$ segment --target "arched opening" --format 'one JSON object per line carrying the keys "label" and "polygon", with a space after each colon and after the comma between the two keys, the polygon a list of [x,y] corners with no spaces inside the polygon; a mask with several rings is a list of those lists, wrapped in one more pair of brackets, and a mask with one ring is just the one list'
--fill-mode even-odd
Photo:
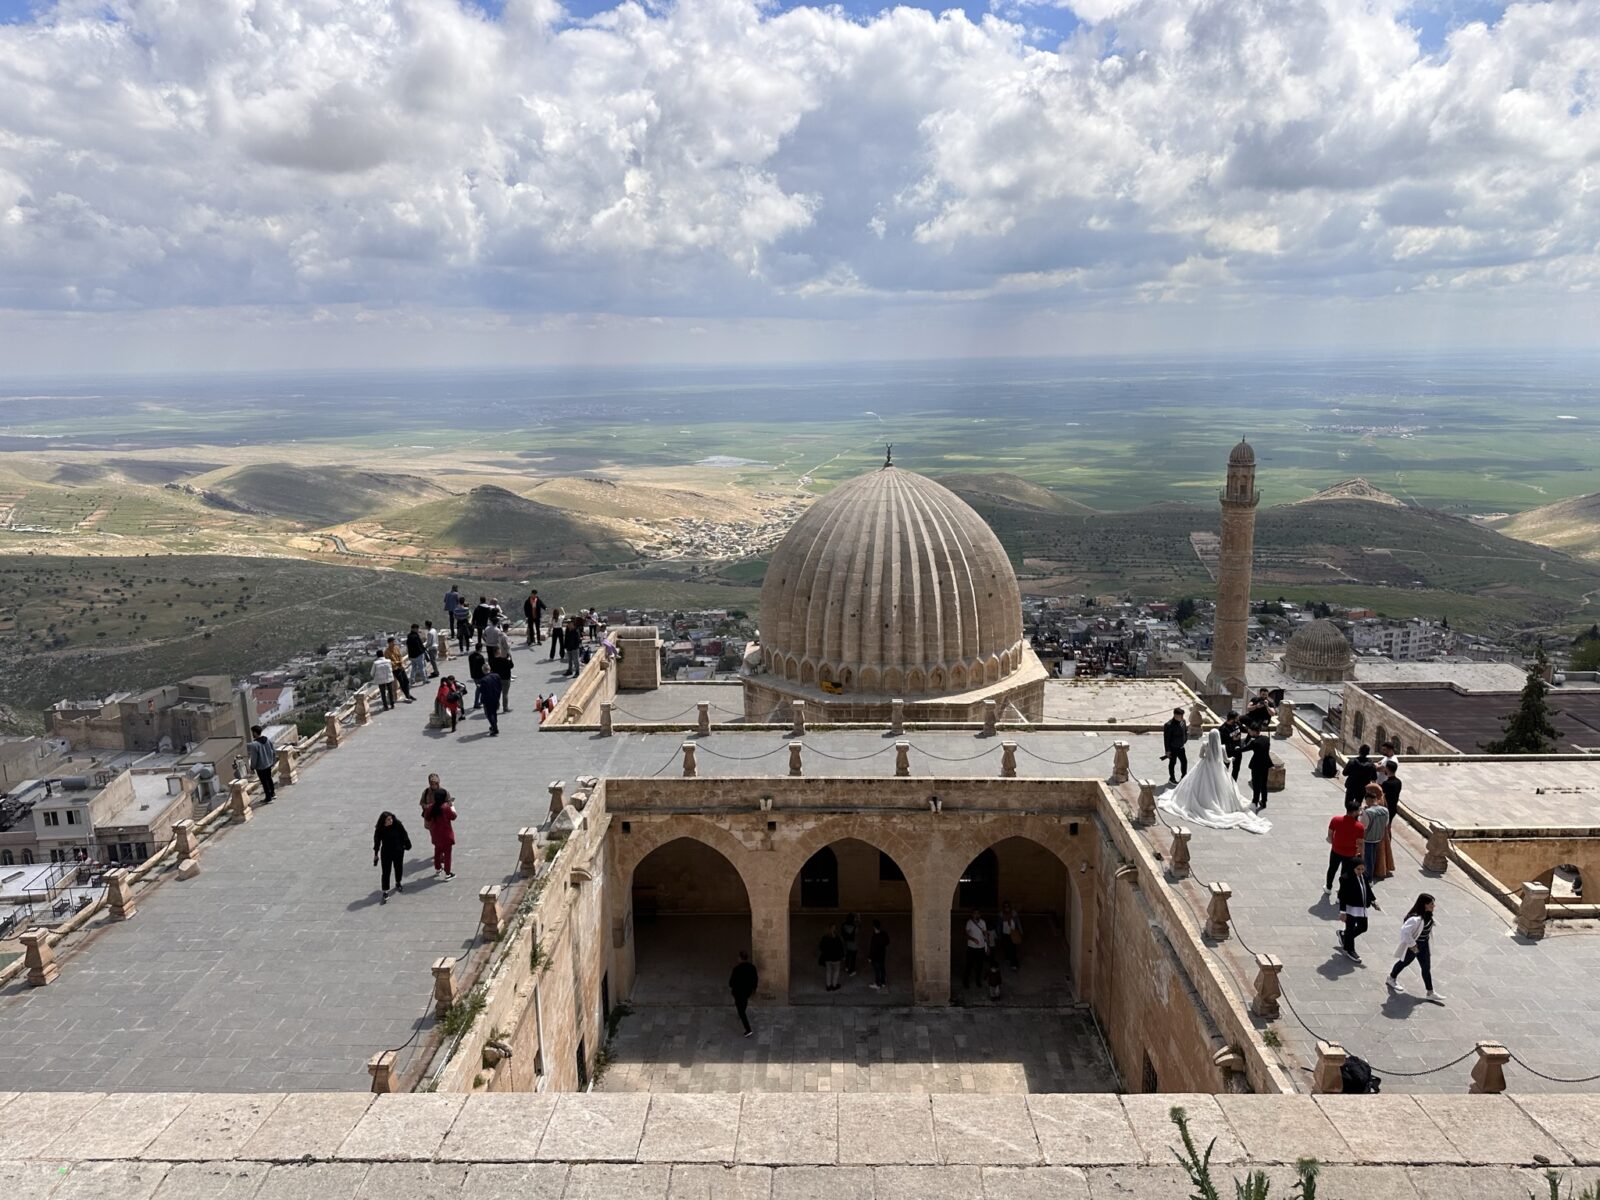
{"label": "arched opening", "polygon": [[913,668],[907,676],[906,690],[911,693],[921,693],[924,689],[924,674],[920,668]]}
{"label": "arched opening", "polygon": [[813,683],[815,679],[814,670],[814,665],[809,661],[804,661],[801,667],[800,674],[800,683],[807,684]]}
{"label": "arched opening", "polygon": [[636,1004],[720,1004],[727,1000],[727,976],[740,950],[751,950],[750,906],[744,882],[731,862],[719,850],[690,836],[668,841],[644,857],[635,869],[631,886],[636,970],[633,997]]}
{"label": "arched opening", "polygon": [[[952,994],[968,1005],[1030,1000],[1043,1004],[1066,1004],[1074,998],[1070,970],[1070,936],[1073,901],[1067,867],[1053,851],[1027,837],[1011,837],[998,842],[975,856],[954,883],[951,899]],[[991,1001],[991,967],[999,967],[1001,1001]]]}
{"label": "arched opening", "polygon": [[1584,882],[1581,870],[1576,864],[1567,863],[1557,865],[1535,876],[1533,881],[1543,884],[1550,890],[1550,901],[1557,903],[1582,903],[1584,898]]}
{"label": "arched opening", "polygon": [[14,865],[14,858],[13,853],[10,849],[0,850],[0,866],[10,866]]}
{"label": "arched opening", "polygon": [[951,688],[956,691],[965,690],[967,683],[967,676],[965,666],[957,665],[952,668],[950,678]]}
{"label": "arched opening", "polygon": [[[846,837],[819,849],[803,864],[792,883],[790,899],[791,1003],[910,1004],[913,998],[912,905],[910,887],[898,862],[868,842]],[[844,957],[837,968],[838,988],[829,990],[822,949],[830,928],[843,945]],[[883,988],[876,988],[871,954],[875,921],[887,941]],[[847,921],[855,917],[854,956],[850,955]]]}
{"label": "arched opening", "polygon": [[944,674],[942,668],[934,667],[930,673],[929,684],[930,689],[936,692],[944,690]]}
{"label": "arched opening", "polygon": [[1359,744],[1363,737],[1365,729],[1365,717],[1362,712],[1355,713],[1352,728],[1352,737],[1355,742]]}
{"label": "arched opening", "polygon": [[868,667],[862,669],[860,676],[860,689],[867,692],[874,692],[878,690],[879,684],[879,675],[876,668]]}
{"label": "arched opening", "polygon": [[25,848],[21,852],[21,861],[22,865],[33,865],[35,861],[33,851]]}
{"label": "arched opening", "polygon": [[883,689],[892,695],[898,693],[902,686],[902,676],[898,667],[891,667],[886,669],[883,679]]}
{"label": "arched opening", "polygon": [[1389,741],[1388,733],[1384,725],[1380,723],[1377,727],[1373,744],[1374,749],[1380,748],[1384,744]]}

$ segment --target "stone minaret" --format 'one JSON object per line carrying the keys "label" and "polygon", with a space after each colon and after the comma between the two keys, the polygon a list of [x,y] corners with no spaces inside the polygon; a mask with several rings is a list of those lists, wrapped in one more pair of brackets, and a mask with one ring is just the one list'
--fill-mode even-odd
{"label": "stone minaret", "polygon": [[1255,455],[1244,439],[1230,453],[1225,490],[1221,494],[1221,545],[1212,666],[1208,690],[1242,699],[1246,688],[1246,634],[1250,604],[1255,511],[1260,497],[1255,488]]}

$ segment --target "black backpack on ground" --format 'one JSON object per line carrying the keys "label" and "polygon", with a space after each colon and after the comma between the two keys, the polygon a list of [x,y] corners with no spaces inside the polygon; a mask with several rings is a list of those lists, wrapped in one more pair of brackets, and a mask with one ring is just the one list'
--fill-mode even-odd
{"label": "black backpack on ground", "polygon": [[1341,1067],[1342,1091],[1346,1094],[1380,1093],[1382,1079],[1373,1072],[1368,1062],[1360,1057],[1351,1055]]}

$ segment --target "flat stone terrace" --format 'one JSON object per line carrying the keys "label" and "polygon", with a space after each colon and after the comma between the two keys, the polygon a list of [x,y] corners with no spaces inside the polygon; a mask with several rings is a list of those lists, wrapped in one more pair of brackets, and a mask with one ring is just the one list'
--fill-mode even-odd
{"label": "flat stone terrace", "polygon": [[1196,697],[1176,680],[1160,679],[1123,680],[1085,678],[1051,682],[1045,689],[1045,720],[1056,722],[1085,723],[1161,724],[1170,718],[1173,709],[1181,707],[1187,712]]}
{"label": "flat stone terrace", "polygon": [[1418,813],[1453,829],[1496,827],[1555,827],[1589,829],[1600,828],[1600,761],[1515,762],[1462,760],[1409,763],[1403,769],[1405,801],[1415,789]]}
{"label": "flat stone terrace", "polygon": [[[1342,807],[1342,782],[1313,774],[1313,745],[1274,741],[1274,751],[1287,764],[1287,790],[1271,796],[1266,813],[1273,827],[1266,835],[1192,827],[1193,877],[1178,886],[1203,925],[1209,881],[1226,881],[1232,888],[1233,937],[1212,949],[1247,999],[1256,974],[1252,951],[1275,954],[1285,962],[1280,981],[1291,1002],[1272,1025],[1284,1042],[1284,1061],[1297,1085],[1307,1091],[1315,1041],[1306,1026],[1370,1061],[1384,1080],[1384,1092],[1466,1092],[1477,1040],[1500,1041],[1539,1071],[1580,1082],[1564,1083],[1539,1077],[1515,1061],[1505,1068],[1509,1088],[1520,1091],[1595,1089],[1600,1068],[1600,1009],[1592,984],[1600,969],[1600,933],[1593,922],[1552,922],[1545,940],[1533,944],[1515,935],[1513,915],[1455,866],[1436,876],[1420,868],[1426,840],[1403,821],[1394,841],[1396,875],[1376,888],[1381,907],[1358,946],[1365,963],[1352,963],[1334,950],[1338,908],[1321,900],[1328,856],[1327,823]],[[1438,765],[1402,763],[1403,803],[1427,815],[1458,812],[1463,823],[1498,824],[1538,818],[1547,797],[1555,815],[1570,809],[1574,796],[1533,797],[1516,764]],[[1444,1005],[1427,1004],[1416,964],[1401,977],[1408,994],[1391,997],[1384,986],[1404,912],[1424,890],[1437,898],[1432,970]],[[1159,736],[1133,737],[1130,755],[1133,775],[1166,781]],[[1172,818],[1162,813],[1163,823],[1146,832],[1152,850],[1168,853]],[[1453,791],[1452,780],[1483,779],[1481,790]],[[1494,788],[1503,780],[1516,798],[1499,806]]]}
{"label": "flat stone terrace", "polygon": [[1600,1096],[1337,1097],[830,1095],[393,1095],[219,1095],[34,1093],[0,1105],[0,1188],[9,1200],[175,1200],[179,1197],[237,1200],[456,1200],[925,1200],[1177,1200],[1191,1191],[1171,1155],[1177,1143],[1168,1109],[1181,1104],[1202,1147],[1214,1137],[1213,1172],[1225,1195],[1233,1178],[1258,1167],[1274,1178],[1273,1195],[1287,1194],[1294,1159],[1313,1156],[1324,1165],[1319,1194],[1406,1200],[1518,1200],[1529,1193],[1546,1194],[1542,1163],[1561,1169],[1574,1191],[1600,1177]]}

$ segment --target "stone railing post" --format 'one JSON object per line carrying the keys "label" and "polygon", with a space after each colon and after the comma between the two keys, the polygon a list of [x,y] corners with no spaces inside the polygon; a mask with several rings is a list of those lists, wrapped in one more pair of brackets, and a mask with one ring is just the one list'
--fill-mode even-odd
{"label": "stone railing post", "polygon": [[565,805],[565,799],[564,794],[565,780],[552,780],[547,785],[549,797],[548,817],[552,819],[561,813]]}
{"label": "stone railing post", "polygon": [[904,734],[904,713],[905,703],[903,699],[891,699],[890,706],[891,713],[890,724],[890,731],[892,735],[898,737]]}
{"label": "stone railing post", "polygon": [[1479,1041],[1476,1046],[1478,1056],[1470,1075],[1469,1094],[1499,1094],[1504,1092],[1506,1087],[1504,1067],[1510,1060],[1510,1053],[1504,1045],[1490,1041]]}
{"label": "stone railing post", "polygon": [[1197,699],[1191,704],[1188,714],[1188,733],[1191,740],[1199,739],[1203,735],[1205,709],[1204,705]]}
{"label": "stone railing post", "polygon": [[26,983],[32,987],[47,986],[58,977],[60,969],[55,960],[48,930],[38,929],[23,933],[19,939],[24,948],[24,963],[26,970]]}
{"label": "stone railing post", "polygon": [[230,797],[229,801],[230,821],[246,822],[252,819],[253,811],[248,799],[247,782],[242,779],[234,779],[228,783]]}
{"label": "stone railing post", "polygon": [[1130,744],[1124,740],[1116,740],[1114,744],[1114,758],[1111,779],[1112,783],[1119,784],[1128,780],[1131,772],[1129,760],[1129,752]]}
{"label": "stone railing post", "polygon": [[1017,774],[1016,754],[1017,742],[1010,740],[1004,740],[1001,745],[1002,750],[1001,773],[1001,778],[1015,778]]}
{"label": "stone railing post", "polygon": [[173,829],[176,856],[178,860],[198,858],[199,850],[198,839],[193,818],[186,818],[174,824]]}
{"label": "stone railing post", "polygon": [[791,733],[792,738],[801,738],[805,736],[806,730],[806,723],[805,702],[801,700],[791,701],[792,728]]}
{"label": "stone railing post", "polygon": [[613,704],[609,701],[605,701],[600,704],[600,737],[613,737]]}
{"label": "stone railing post", "polygon": [[1210,896],[1207,909],[1206,935],[1215,941],[1227,940],[1230,935],[1231,914],[1229,908],[1229,903],[1232,893],[1228,884],[1223,882],[1214,882],[1209,885]]}
{"label": "stone railing post", "polygon": [[1136,824],[1145,827],[1157,824],[1157,816],[1155,792],[1155,782],[1147,779],[1138,780],[1138,792],[1136,816]]}
{"label": "stone railing post", "polygon": [[710,736],[710,701],[697,701],[697,720],[696,731],[698,736]]}
{"label": "stone railing post", "polygon": [[370,701],[369,696],[365,689],[356,691],[354,699],[354,716],[357,725],[362,726],[370,724],[372,719]]}
{"label": "stone railing post", "polygon": [[518,854],[518,870],[521,875],[531,876],[537,873],[540,857],[538,840],[540,831],[533,827],[525,827],[518,830],[519,849]]}
{"label": "stone railing post", "polygon": [[1523,882],[1522,894],[1516,917],[1516,929],[1518,934],[1530,940],[1540,940],[1545,936],[1548,913],[1547,907],[1550,893],[1550,888],[1536,882]]}
{"label": "stone railing post", "polygon": [[795,740],[788,743],[789,757],[788,773],[792,777],[799,777],[803,775],[802,757],[803,745],[802,741]]}
{"label": "stone railing post", "polygon": [[112,920],[124,920],[133,917],[137,910],[132,894],[132,889],[127,870],[119,867],[107,872],[104,877],[107,887],[107,898],[109,915]]}
{"label": "stone railing post", "polygon": [[1423,870],[1441,875],[1447,870],[1449,863],[1450,834],[1448,829],[1436,822],[1428,822],[1426,851],[1422,863]]}
{"label": "stone railing post", "polygon": [[1349,1057],[1342,1044],[1318,1040],[1316,1044],[1317,1059],[1313,1077],[1313,1093],[1318,1094],[1339,1094],[1343,1092],[1342,1068]]}
{"label": "stone railing post", "polygon": [[337,712],[325,712],[324,737],[326,745],[330,748],[337,748],[340,744],[342,736],[342,728]]}
{"label": "stone railing post", "polygon": [[498,939],[503,931],[503,923],[499,906],[502,885],[489,885],[480,889],[479,895],[481,906],[480,924],[485,937],[491,940]]}
{"label": "stone railing post", "polygon": [[1337,755],[1339,742],[1337,737],[1330,735],[1323,735],[1319,740],[1318,762],[1319,771],[1323,760]]}
{"label": "stone railing post", "polygon": [[682,777],[687,778],[697,777],[697,769],[696,746],[691,742],[684,742],[681,747],[682,753]]}
{"label": "stone railing post", "polygon": [[1282,994],[1279,976],[1283,968],[1283,962],[1273,954],[1259,953],[1254,956],[1258,971],[1254,984],[1254,991],[1250,1006],[1253,1013],[1264,1019],[1277,1019],[1280,1015],[1279,999]]}
{"label": "stone railing post", "polygon": [[909,777],[910,773],[909,758],[910,743],[898,740],[895,744],[895,777]]}
{"label": "stone railing post", "polygon": [[458,996],[454,973],[456,959],[447,956],[436,959],[433,963],[431,969],[433,980],[433,993],[436,1018],[442,1019],[455,1002]]}
{"label": "stone railing post", "polygon": [[988,699],[983,702],[984,723],[983,728],[983,736],[992,737],[996,735],[996,724],[998,707],[996,700]]}
{"label": "stone railing post", "polygon": [[371,1092],[381,1094],[393,1093],[396,1089],[395,1075],[396,1052],[386,1050],[372,1056],[367,1062],[367,1070],[371,1078]]}
{"label": "stone railing post", "polygon": [[277,748],[276,752],[277,782],[278,786],[289,786],[298,783],[298,774],[294,748],[287,746]]}
{"label": "stone railing post", "polygon": [[1279,703],[1277,711],[1277,723],[1276,736],[1280,739],[1288,739],[1293,737],[1294,731],[1294,703],[1286,698]]}
{"label": "stone railing post", "polygon": [[1191,873],[1190,842],[1192,832],[1188,827],[1176,826],[1172,828],[1172,839],[1168,859],[1168,867],[1173,879],[1181,879],[1189,877]]}

